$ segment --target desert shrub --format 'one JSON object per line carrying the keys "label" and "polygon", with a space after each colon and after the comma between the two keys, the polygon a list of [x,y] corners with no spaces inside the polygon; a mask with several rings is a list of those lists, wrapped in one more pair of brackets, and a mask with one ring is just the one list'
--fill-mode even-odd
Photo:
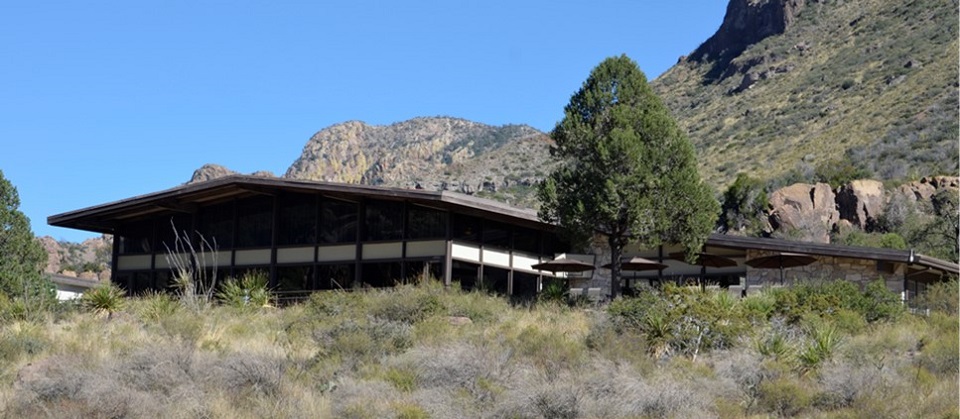
{"label": "desert shrub", "polygon": [[903,308],[898,295],[888,290],[882,280],[871,282],[862,293],[855,283],[838,280],[819,283],[799,284],[793,287],[776,289],[771,292],[776,302],[773,313],[783,317],[792,323],[797,323],[805,317],[810,315],[828,318],[833,318],[840,314],[847,316],[842,310],[849,310],[863,317],[865,321],[870,322],[893,320],[902,314]]}
{"label": "desert shrub", "polygon": [[124,291],[111,282],[95,287],[84,292],[81,298],[81,305],[86,309],[93,312],[101,314],[106,314],[109,319],[114,312],[120,311],[126,303]]}
{"label": "desert shrub", "polygon": [[928,335],[923,337],[919,345],[920,354],[917,360],[918,364],[936,374],[956,377],[960,368],[960,323],[957,316],[949,316],[936,312],[931,314],[928,321],[931,325],[931,331]]}
{"label": "desert shrub", "polygon": [[648,350],[657,357],[675,352],[695,357],[702,351],[720,349],[732,346],[749,324],[740,304],[724,291],[712,292],[702,292],[694,287],[679,287],[668,284],[662,291],[643,291],[635,298],[623,298],[610,304],[608,312],[615,326],[620,330],[632,329],[645,336]]}
{"label": "desert shrub", "polygon": [[653,362],[647,355],[649,348],[646,347],[646,341],[643,335],[631,330],[625,330],[617,331],[606,313],[602,313],[591,321],[590,329],[584,339],[584,344],[591,354],[595,354],[602,358],[616,362],[626,362],[640,369],[648,370],[653,368]]}
{"label": "desert shrub", "polygon": [[175,297],[167,293],[154,292],[147,293],[135,300],[130,302],[133,310],[138,316],[146,321],[153,322],[157,322],[177,312],[181,308],[180,303]]}
{"label": "desert shrub", "polygon": [[217,300],[224,305],[236,308],[255,308],[269,306],[271,298],[270,292],[268,288],[268,277],[266,272],[259,270],[254,270],[246,273],[240,278],[229,278],[221,284],[220,290],[216,293]]}
{"label": "desert shrub", "polygon": [[319,345],[319,356],[339,356],[345,367],[349,369],[355,369],[360,363],[369,362],[376,362],[385,355],[403,352],[412,345],[412,335],[410,325],[403,323],[379,319],[374,317],[369,317],[363,321],[359,321],[352,319],[347,319],[330,327],[319,328],[313,332],[313,340]]}
{"label": "desert shrub", "polygon": [[245,352],[240,353],[230,353],[213,362],[213,365],[206,368],[206,379],[211,386],[215,386],[227,391],[239,399],[259,395],[274,396],[278,395],[281,389],[282,379],[286,369],[285,361],[274,356]]}
{"label": "desert shrub", "polygon": [[309,311],[319,317],[336,317],[350,315],[354,314],[359,311],[363,311],[363,300],[364,296],[360,293],[341,291],[331,291],[327,292],[318,292],[312,293],[307,301],[306,305]]}
{"label": "desert shrub", "polygon": [[783,376],[776,379],[760,383],[758,387],[758,405],[766,411],[782,417],[791,417],[799,415],[811,407],[814,396],[808,386],[796,379],[791,378],[788,376]]}
{"label": "desert shrub", "polygon": [[445,307],[439,296],[427,290],[423,290],[409,286],[404,286],[397,289],[382,291],[378,298],[380,302],[373,307],[372,314],[377,317],[390,321],[412,324],[417,323],[432,315],[445,311]]}
{"label": "desert shrub", "polygon": [[551,302],[566,302],[568,297],[568,288],[564,282],[560,281],[545,281],[546,283],[538,297],[540,301]]}
{"label": "desert shrub", "polygon": [[559,331],[545,330],[538,327],[526,327],[513,339],[508,341],[508,345],[515,350],[517,355],[526,359],[532,364],[540,368],[545,374],[552,375],[565,368],[575,368],[584,360],[585,351],[582,342],[572,339]]}
{"label": "desert shrub", "polygon": [[910,304],[916,307],[923,309],[928,309],[938,311],[956,316],[958,312],[960,289],[957,278],[954,278],[948,281],[936,283],[928,286],[924,292],[917,296]]}
{"label": "desert shrub", "polygon": [[44,331],[43,326],[34,323],[24,322],[18,322],[4,326],[0,331],[0,359],[6,363],[14,363],[24,357],[34,356],[39,354],[49,346],[49,340]]}
{"label": "desert shrub", "polygon": [[817,370],[822,364],[832,359],[837,349],[843,341],[843,337],[836,327],[829,323],[823,322],[808,326],[807,333],[809,338],[805,345],[800,349],[796,356],[799,363],[798,367],[801,372],[805,372]]}

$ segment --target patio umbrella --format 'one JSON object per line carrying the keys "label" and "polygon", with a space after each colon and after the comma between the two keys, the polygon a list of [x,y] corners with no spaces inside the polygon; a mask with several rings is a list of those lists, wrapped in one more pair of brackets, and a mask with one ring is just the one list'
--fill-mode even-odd
{"label": "patio umbrella", "polygon": [[[655,261],[639,257],[635,257],[631,258],[621,258],[621,270],[634,271],[657,270],[667,268],[668,266]],[[609,263],[602,266],[603,268],[610,269],[612,268],[612,263]]]}
{"label": "patio umbrella", "polygon": [[582,272],[595,269],[593,265],[589,263],[574,259],[560,258],[530,266],[534,269],[549,271],[554,273],[561,272]]}
{"label": "patio umbrella", "polygon": [[[667,268],[668,266],[655,261],[639,257],[625,258],[621,258],[621,271],[635,271],[658,270]],[[602,266],[603,268],[610,269],[612,268],[612,263],[609,263]],[[629,278],[625,278],[627,287],[628,289],[630,286]]]}
{"label": "patio umbrella", "polygon": [[781,286],[784,281],[784,268],[798,267],[808,265],[817,260],[814,256],[803,254],[782,252],[778,252],[765,256],[758,257],[744,262],[749,266],[762,269],[780,269],[781,277]]}
{"label": "patio umbrella", "polygon": [[[706,267],[722,268],[725,267],[732,267],[737,265],[736,261],[725,257],[709,253],[697,253],[695,263],[693,264],[701,266],[701,288],[705,290],[705,283]],[[670,258],[681,261],[686,262],[686,253],[682,252],[669,253]]]}

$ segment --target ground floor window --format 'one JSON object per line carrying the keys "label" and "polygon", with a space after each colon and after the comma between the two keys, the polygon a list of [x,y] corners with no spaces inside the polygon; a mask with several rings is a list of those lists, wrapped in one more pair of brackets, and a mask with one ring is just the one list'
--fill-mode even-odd
{"label": "ground floor window", "polygon": [[462,290],[467,291],[471,291],[478,285],[477,280],[479,272],[479,265],[471,263],[458,261],[454,261],[452,264],[452,282],[459,283]]}
{"label": "ground floor window", "polygon": [[401,262],[380,262],[378,263],[364,263],[361,267],[361,279],[363,287],[369,287],[378,288],[395,286],[397,282],[401,277]]}
{"label": "ground floor window", "polygon": [[489,292],[501,295],[508,295],[509,277],[510,271],[506,269],[484,266],[483,271],[483,277],[481,283],[483,289]]}
{"label": "ground floor window", "polygon": [[355,269],[356,265],[353,263],[345,264],[333,264],[317,265],[317,271],[316,290],[343,290],[352,288],[355,281]]}
{"label": "ground floor window", "polygon": [[532,299],[536,297],[538,290],[538,286],[539,276],[534,274],[514,271],[513,274],[513,295],[522,299]]}

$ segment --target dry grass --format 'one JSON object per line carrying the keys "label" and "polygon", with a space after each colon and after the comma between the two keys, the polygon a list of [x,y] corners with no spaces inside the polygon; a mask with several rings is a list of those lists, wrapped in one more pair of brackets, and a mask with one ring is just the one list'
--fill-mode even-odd
{"label": "dry grass", "polygon": [[[196,312],[181,307],[158,309],[158,295],[133,301],[111,318],[82,313],[44,322],[17,322],[0,326],[0,417],[333,417],[374,418],[519,417],[523,418],[632,417],[761,417],[794,415],[824,417],[946,417],[957,416],[956,315],[936,314],[929,318],[908,316],[894,322],[872,324],[843,340],[831,359],[812,372],[799,374],[790,362],[759,353],[754,342],[767,331],[763,326],[730,348],[703,353],[695,360],[682,356],[654,358],[645,350],[643,336],[611,327],[607,313],[550,305],[512,307],[502,299],[426,285],[386,291],[318,295],[302,305],[279,309],[240,310],[215,306]],[[471,324],[451,324],[453,315],[470,317]]]}

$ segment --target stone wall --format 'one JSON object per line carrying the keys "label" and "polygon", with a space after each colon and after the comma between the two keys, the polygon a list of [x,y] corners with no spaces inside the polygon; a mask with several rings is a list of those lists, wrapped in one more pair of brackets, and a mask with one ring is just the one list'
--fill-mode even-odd
{"label": "stone wall", "polygon": [[[903,292],[904,264],[896,264],[890,269],[878,270],[878,261],[872,260],[825,256],[816,256],[818,260],[809,265],[784,269],[784,285],[789,285],[801,282],[831,280],[845,280],[858,284],[862,288],[871,282],[881,279],[885,280],[888,288],[893,292]],[[747,281],[750,287],[780,285],[780,269],[759,269],[748,266],[746,271]],[[748,249],[746,255],[746,260],[771,254],[772,252]]]}

